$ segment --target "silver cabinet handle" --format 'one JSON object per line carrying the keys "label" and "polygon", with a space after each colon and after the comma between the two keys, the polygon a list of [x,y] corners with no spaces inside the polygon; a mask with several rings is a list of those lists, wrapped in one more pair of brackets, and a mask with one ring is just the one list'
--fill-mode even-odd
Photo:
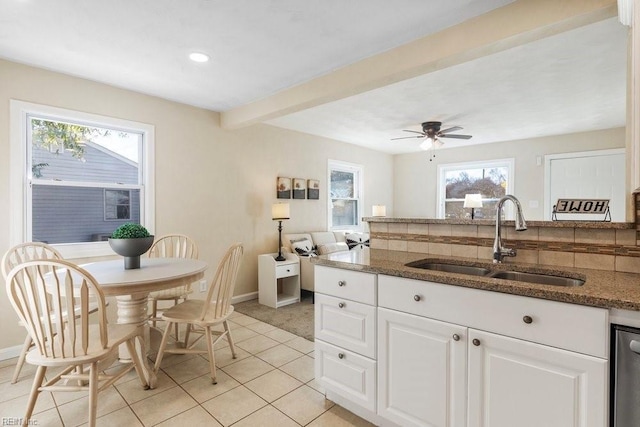
{"label": "silver cabinet handle", "polygon": [[338,286],[343,287],[347,284],[346,283],[345,281],[339,281],[338,284]]}
{"label": "silver cabinet handle", "polygon": [[421,300],[421,296],[419,295],[414,295],[413,299],[415,300],[413,301],[419,302]]}
{"label": "silver cabinet handle", "polygon": [[338,356],[339,359],[344,359],[345,356],[344,353],[339,353]]}
{"label": "silver cabinet handle", "polygon": [[638,354],[640,354],[640,341],[634,340],[633,339],[630,343],[630,350]]}
{"label": "silver cabinet handle", "polygon": [[527,324],[531,324],[533,321],[532,317],[527,315],[526,314],[523,318],[523,322]]}
{"label": "silver cabinet handle", "polygon": [[453,338],[454,341],[458,341],[460,340],[460,336],[457,334],[453,334],[452,338]]}
{"label": "silver cabinet handle", "polygon": [[339,308],[343,308],[345,307],[345,303],[341,302],[338,304]]}
{"label": "silver cabinet handle", "polygon": [[474,346],[480,346],[480,340],[478,339],[473,339],[472,342]]}

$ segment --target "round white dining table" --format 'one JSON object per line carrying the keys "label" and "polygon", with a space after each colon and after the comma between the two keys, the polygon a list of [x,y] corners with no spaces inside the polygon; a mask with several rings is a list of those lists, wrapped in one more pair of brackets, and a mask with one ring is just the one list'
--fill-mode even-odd
{"label": "round white dining table", "polygon": [[[115,296],[117,303],[117,324],[136,324],[144,329],[143,334],[145,338],[146,347],[150,348],[147,307],[149,292],[167,289],[192,283],[203,278],[207,265],[204,261],[192,259],[174,258],[141,258],[141,265],[139,269],[126,270],[122,259],[83,264],[80,266],[95,278],[106,296]],[[155,387],[155,376],[145,362],[151,387]],[[121,348],[120,353],[121,360],[130,358],[125,348]]]}
{"label": "round white dining table", "polygon": [[146,324],[147,318],[147,305],[148,294],[153,291],[168,289],[192,283],[204,277],[207,264],[203,261],[194,259],[172,258],[142,258],[140,269],[124,270],[124,263],[122,259],[81,264],[81,267],[91,274],[98,282],[106,296],[115,296],[117,300],[117,322],[123,324]]}

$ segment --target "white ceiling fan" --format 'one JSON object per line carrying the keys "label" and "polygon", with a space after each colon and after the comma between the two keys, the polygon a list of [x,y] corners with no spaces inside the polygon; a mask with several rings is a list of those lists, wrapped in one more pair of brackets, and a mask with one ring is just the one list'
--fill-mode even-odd
{"label": "white ceiling fan", "polygon": [[[471,135],[453,134],[449,133],[463,129],[461,126],[454,126],[441,130],[442,122],[436,121],[427,121],[422,123],[422,132],[411,130],[404,130],[402,131],[419,134],[417,135],[404,137],[392,138],[394,140],[416,138],[424,138],[424,141],[420,144],[420,148],[426,151],[430,149],[434,149],[440,147],[444,144],[439,138],[451,138],[468,140],[473,137]],[[432,154],[431,162],[435,154]]]}

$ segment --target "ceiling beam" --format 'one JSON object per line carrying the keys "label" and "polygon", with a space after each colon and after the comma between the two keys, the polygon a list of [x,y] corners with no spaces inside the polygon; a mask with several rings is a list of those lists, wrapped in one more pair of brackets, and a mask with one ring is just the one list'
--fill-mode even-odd
{"label": "ceiling beam", "polygon": [[617,12],[616,0],[520,0],[441,31],[344,67],[328,74],[290,88],[258,101],[221,113],[221,124],[223,128],[234,129],[250,125],[355,95],[485,56],[616,16]]}

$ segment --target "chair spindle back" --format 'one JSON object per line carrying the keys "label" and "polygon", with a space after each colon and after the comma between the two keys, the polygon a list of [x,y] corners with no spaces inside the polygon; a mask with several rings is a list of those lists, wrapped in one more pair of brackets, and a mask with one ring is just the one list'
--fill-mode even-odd
{"label": "chair spindle back", "polygon": [[[11,303],[30,334],[36,347],[42,356],[53,359],[70,358],[77,358],[96,350],[95,346],[98,342],[102,349],[106,349],[108,343],[106,314],[104,293],[96,281],[89,273],[72,263],[62,260],[36,260],[22,263],[10,271],[7,278],[7,293]],[[97,306],[98,325],[90,328],[89,319],[90,305]],[[91,343],[95,347],[90,349]]]}
{"label": "chair spindle back", "polygon": [[62,255],[54,248],[45,243],[37,242],[27,242],[13,247],[8,250],[3,257],[0,267],[2,270],[3,277],[6,278],[8,274],[14,267],[27,261],[47,259],[63,259]]}
{"label": "chair spindle back", "polygon": [[233,295],[240,263],[243,255],[243,245],[240,243],[236,243],[229,248],[219,264],[214,278],[208,291],[206,299],[207,304],[204,305],[201,315],[201,319],[212,315],[216,318],[220,318],[228,312]]}
{"label": "chair spindle back", "polygon": [[148,257],[177,258],[183,258],[198,259],[198,248],[195,242],[187,236],[179,234],[170,234],[158,238],[148,252]]}

